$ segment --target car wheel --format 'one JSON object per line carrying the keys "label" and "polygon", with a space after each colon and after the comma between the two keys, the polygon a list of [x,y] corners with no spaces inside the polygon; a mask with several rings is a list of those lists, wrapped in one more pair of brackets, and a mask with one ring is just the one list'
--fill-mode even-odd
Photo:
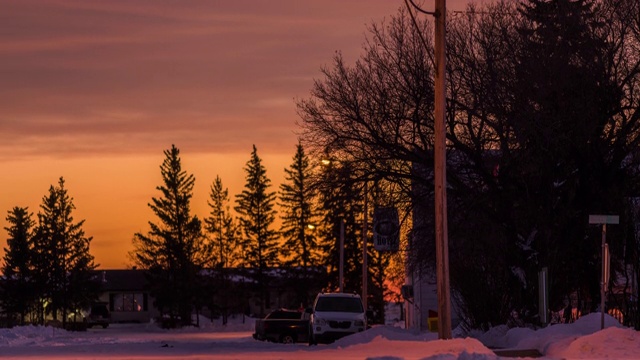
{"label": "car wheel", "polygon": [[281,343],[286,344],[292,344],[296,342],[295,338],[291,335],[289,334],[285,334],[281,336],[280,341]]}

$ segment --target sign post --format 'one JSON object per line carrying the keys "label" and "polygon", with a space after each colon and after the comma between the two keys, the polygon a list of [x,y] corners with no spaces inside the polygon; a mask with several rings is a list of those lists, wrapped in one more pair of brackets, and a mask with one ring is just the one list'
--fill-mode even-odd
{"label": "sign post", "polygon": [[548,297],[549,294],[548,289],[548,267],[543,267],[541,271],[540,270],[538,274],[539,294],[539,316],[541,324],[545,326],[549,323],[549,319],[548,304],[549,304]]}
{"label": "sign post", "polygon": [[608,284],[609,263],[608,258],[609,257],[608,250],[608,246],[606,242],[606,224],[619,224],[619,216],[615,215],[589,215],[589,224],[602,225],[601,251],[602,255],[601,284],[601,303],[600,307],[601,313],[601,329],[604,329],[605,295],[606,288]]}

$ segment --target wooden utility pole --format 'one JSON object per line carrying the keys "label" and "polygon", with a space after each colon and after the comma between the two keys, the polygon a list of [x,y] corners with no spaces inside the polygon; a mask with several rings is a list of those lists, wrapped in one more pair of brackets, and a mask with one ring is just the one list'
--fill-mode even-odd
{"label": "wooden utility pole", "polygon": [[341,294],[344,290],[344,246],[345,228],[344,219],[340,219],[340,227],[339,248],[340,246],[339,253],[339,291]]}
{"label": "wooden utility pole", "polygon": [[435,88],[435,102],[434,129],[435,133],[434,150],[435,212],[436,271],[438,307],[438,333],[440,339],[452,339],[451,324],[451,317],[448,242],[446,180],[446,86],[445,78],[446,64],[446,46],[445,41],[446,25],[446,0],[435,0],[435,59],[436,65]]}
{"label": "wooden utility pole", "polygon": [[365,180],[364,185],[364,213],[363,218],[362,241],[363,250],[362,279],[362,300],[365,311],[368,309],[368,255],[367,248],[368,216],[368,182],[369,181]]}

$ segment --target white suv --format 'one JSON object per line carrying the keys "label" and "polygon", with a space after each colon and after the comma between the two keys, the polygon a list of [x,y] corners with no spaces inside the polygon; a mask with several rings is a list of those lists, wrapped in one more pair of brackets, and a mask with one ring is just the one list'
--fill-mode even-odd
{"label": "white suv", "polygon": [[356,294],[338,293],[319,293],[315,299],[310,318],[309,345],[314,345],[318,343],[327,343],[351,334],[366,330],[366,314],[360,296]]}

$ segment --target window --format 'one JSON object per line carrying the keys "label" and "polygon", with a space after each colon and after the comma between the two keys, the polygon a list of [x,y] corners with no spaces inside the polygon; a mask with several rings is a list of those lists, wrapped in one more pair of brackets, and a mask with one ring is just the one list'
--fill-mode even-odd
{"label": "window", "polygon": [[133,312],[148,311],[147,300],[147,293],[111,293],[110,296],[110,311],[115,312]]}
{"label": "window", "polygon": [[348,312],[359,313],[364,312],[362,304],[360,298],[334,297],[319,297],[315,306],[316,311],[327,312]]}

